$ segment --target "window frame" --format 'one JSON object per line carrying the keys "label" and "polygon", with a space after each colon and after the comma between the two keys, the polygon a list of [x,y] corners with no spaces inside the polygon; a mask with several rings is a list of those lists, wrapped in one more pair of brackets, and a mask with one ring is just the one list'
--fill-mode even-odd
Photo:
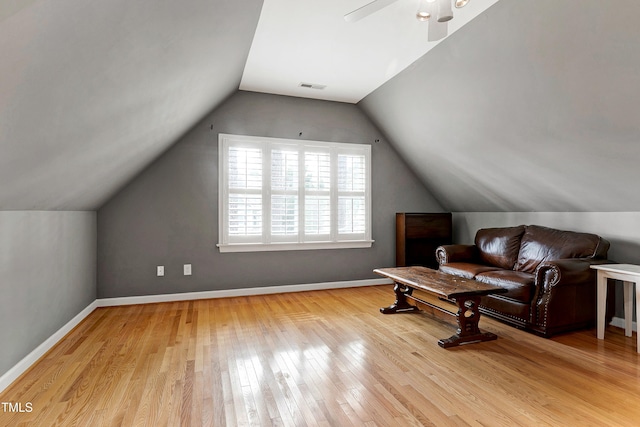
{"label": "window frame", "polygon": [[[296,250],[365,248],[371,247],[373,243],[371,221],[372,214],[371,193],[371,145],[250,136],[220,133],[218,138],[219,186],[218,215],[219,241],[217,246],[221,252],[246,252]],[[229,232],[229,196],[234,190],[229,188],[229,147],[252,148],[260,147],[261,151],[262,169],[261,205],[262,211],[261,222],[262,234],[254,236],[231,236]],[[281,149],[298,152],[297,213],[297,234],[287,235],[271,235],[272,217],[271,203],[273,194],[280,194],[281,190],[272,190],[272,181],[271,158],[273,150]],[[330,233],[326,235],[305,235],[305,195],[322,193],[329,195],[330,205]],[[305,152],[330,152],[330,184],[329,191],[308,190],[305,186]],[[364,156],[365,178],[364,191],[338,191],[338,159],[340,155]],[[364,233],[338,233],[339,197],[364,197]],[[284,190],[290,194],[295,191]]]}

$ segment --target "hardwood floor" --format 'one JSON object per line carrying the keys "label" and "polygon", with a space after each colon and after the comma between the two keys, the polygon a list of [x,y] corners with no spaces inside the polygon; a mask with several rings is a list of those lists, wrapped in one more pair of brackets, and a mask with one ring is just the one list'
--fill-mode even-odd
{"label": "hardwood floor", "polygon": [[628,426],[640,424],[640,362],[633,338],[624,337],[621,329],[608,327],[605,341],[596,340],[594,329],[546,340],[483,317],[479,327],[499,335],[499,340],[445,350],[437,346],[437,341],[455,333],[452,322],[443,322],[427,313],[381,315],[377,309],[394,301],[391,286],[374,287],[104,308],[98,309],[0,396],[0,402],[31,403],[32,412],[13,413],[0,410],[0,426],[242,426],[246,425],[323,426],[515,426],[585,426],[589,425]]}

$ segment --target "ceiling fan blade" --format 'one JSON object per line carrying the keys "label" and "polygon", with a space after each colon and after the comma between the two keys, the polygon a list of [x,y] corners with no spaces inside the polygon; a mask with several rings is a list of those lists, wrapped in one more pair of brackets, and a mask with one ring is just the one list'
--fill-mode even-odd
{"label": "ceiling fan blade", "polygon": [[355,22],[368,16],[397,1],[398,0],[374,0],[374,1],[363,6],[343,16],[346,22]]}
{"label": "ceiling fan blade", "polygon": [[428,27],[428,38],[427,38],[429,42],[436,41],[440,40],[446,37],[448,33],[448,23],[446,22],[441,23],[432,18],[429,20]]}

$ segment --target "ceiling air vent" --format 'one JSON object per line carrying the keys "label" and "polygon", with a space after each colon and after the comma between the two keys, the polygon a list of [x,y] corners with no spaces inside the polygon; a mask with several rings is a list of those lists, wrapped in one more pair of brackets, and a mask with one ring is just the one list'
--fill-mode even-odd
{"label": "ceiling air vent", "polygon": [[312,89],[322,90],[326,88],[326,85],[315,84],[309,83],[305,83],[303,82],[299,84],[299,87],[305,88]]}

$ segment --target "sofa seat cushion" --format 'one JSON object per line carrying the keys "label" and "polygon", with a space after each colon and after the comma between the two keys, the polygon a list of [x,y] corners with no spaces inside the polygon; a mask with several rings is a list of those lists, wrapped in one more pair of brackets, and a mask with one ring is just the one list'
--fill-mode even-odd
{"label": "sofa seat cushion", "polygon": [[439,266],[439,271],[450,274],[470,279],[473,279],[477,274],[491,271],[495,271],[500,270],[496,267],[488,266],[479,264],[459,262],[455,262]]}
{"label": "sofa seat cushion", "polygon": [[524,272],[508,270],[498,270],[494,271],[483,272],[476,275],[475,280],[480,282],[497,286],[507,289],[507,293],[501,294],[502,297],[507,297],[523,303],[529,303],[533,297],[535,288],[535,279],[533,274]]}

